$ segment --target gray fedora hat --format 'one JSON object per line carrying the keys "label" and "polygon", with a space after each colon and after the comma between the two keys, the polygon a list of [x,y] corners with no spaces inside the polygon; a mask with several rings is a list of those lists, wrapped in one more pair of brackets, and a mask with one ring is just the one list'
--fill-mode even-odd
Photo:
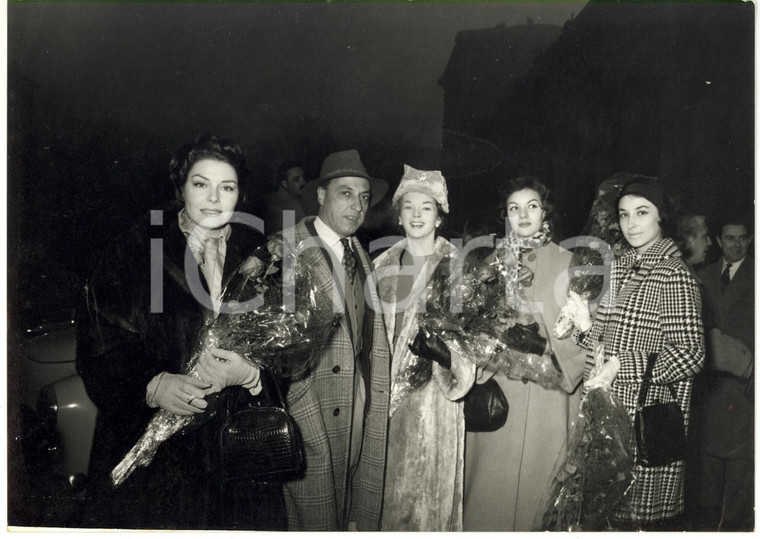
{"label": "gray fedora hat", "polygon": [[317,188],[329,180],[341,177],[358,177],[367,179],[370,184],[371,197],[369,207],[375,206],[383,198],[387,191],[389,186],[385,180],[373,178],[369,175],[361,161],[358,151],[353,149],[329,154],[324,160],[320,172],[320,177],[307,183],[304,188],[302,196],[307,200],[317,201]]}

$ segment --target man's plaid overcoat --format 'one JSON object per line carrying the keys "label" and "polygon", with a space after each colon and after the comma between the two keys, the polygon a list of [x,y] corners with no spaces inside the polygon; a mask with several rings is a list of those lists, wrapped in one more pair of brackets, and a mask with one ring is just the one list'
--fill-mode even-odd
{"label": "man's plaid overcoat", "polygon": [[[366,413],[361,454],[355,473],[349,478],[349,456],[352,422],[355,359],[350,332],[345,315],[341,316],[340,324],[326,343],[314,347],[315,365],[307,377],[292,384],[286,398],[289,411],[299,426],[305,447],[305,477],[286,483],[284,487],[290,530],[324,531],[345,529],[349,521],[356,522],[359,530],[379,530],[384,480],[389,397],[390,350],[379,309],[376,285],[369,257],[356,239],[351,239],[366,276],[365,286],[366,316],[364,320],[364,358],[368,363],[363,375],[369,384],[367,399],[370,403]],[[304,218],[293,230],[283,232],[286,243],[293,238],[298,254],[297,263],[310,265],[319,278],[318,287],[330,296],[334,290],[333,265],[338,273],[343,271],[341,264],[330,263],[325,249],[306,246],[314,243],[313,216]],[[347,494],[350,490],[350,508],[347,512]]]}

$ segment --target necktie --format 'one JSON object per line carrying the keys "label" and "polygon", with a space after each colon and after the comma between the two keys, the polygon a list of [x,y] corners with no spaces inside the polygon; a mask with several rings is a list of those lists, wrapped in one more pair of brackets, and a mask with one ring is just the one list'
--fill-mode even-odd
{"label": "necktie", "polygon": [[728,286],[730,282],[730,268],[732,267],[732,263],[727,263],[726,267],[721,275],[721,293],[725,292],[725,291]]}
{"label": "necktie", "polygon": [[340,241],[344,249],[342,263],[345,270],[348,282],[352,282],[356,272],[356,267],[357,263],[355,255],[352,249],[348,238],[342,238]]}

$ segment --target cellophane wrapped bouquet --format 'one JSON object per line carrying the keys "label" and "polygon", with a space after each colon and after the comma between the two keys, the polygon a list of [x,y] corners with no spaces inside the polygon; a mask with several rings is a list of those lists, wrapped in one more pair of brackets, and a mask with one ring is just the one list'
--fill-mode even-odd
{"label": "cellophane wrapped bouquet", "polygon": [[[610,522],[620,504],[624,502],[625,494],[633,482],[633,457],[630,444],[630,424],[625,407],[609,386],[591,388],[582,401],[579,414],[568,440],[566,455],[561,457],[555,466],[553,478],[535,519],[533,529],[547,531],[597,531],[610,529]],[[597,370],[603,361],[603,348],[600,344],[595,351]]]}
{"label": "cellophane wrapped bouquet", "polygon": [[[573,253],[570,266],[569,292],[573,292],[586,301],[593,301],[602,295],[605,282],[605,275],[609,274],[611,261],[622,251],[624,239],[618,223],[616,201],[620,188],[632,175],[625,173],[619,173],[602,182],[597,189],[597,194],[578,245],[572,248]],[[553,329],[554,335],[561,339],[568,337],[573,329],[574,310],[575,304],[569,301],[560,312]]]}
{"label": "cellophane wrapped bouquet", "polygon": [[[260,247],[242,263],[238,271],[226,286],[228,302],[220,313],[210,313],[207,322],[197,338],[195,347],[184,373],[200,379],[194,367],[203,353],[214,347],[237,352],[260,369],[268,370],[276,376],[298,378],[309,369],[312,348],[327,339],[334,328],[337,315],[333,310],[332,297],[325,297],[314,285],[309,265],[294,263],[288,272],[283,270],[283,242],[281,236],[273,236],[268,243]],[[142,436],[110,474],[113,485],[118,486],[137,468],[149,465],[161,443],[192,423],[195,416],[182,416],[160,409],[151,419]]]}
{"label": "cellophane wrapped bouquet", "polygon": [[[554,366],[549,356],[530,354],[513,349],[506,342],[504,332],[519,321],[514,300],[517,293],[516,270],[514,261],[506,260],[497,249],[483,260],[468,259],[463,263],[462,271],[451,272],[444,278],[431,278],[426,289],[426,308],[418,314],[418,322],[422,329],[447,341],[452,348],[478,366],[501,370],[511,378],[531,380],[548,388],[558,388],[562,379],[561,374]],[[439,266],[444,271],[453,263],[445,258]],[[452,291],[459,291],[458,301],[453,301]]]}

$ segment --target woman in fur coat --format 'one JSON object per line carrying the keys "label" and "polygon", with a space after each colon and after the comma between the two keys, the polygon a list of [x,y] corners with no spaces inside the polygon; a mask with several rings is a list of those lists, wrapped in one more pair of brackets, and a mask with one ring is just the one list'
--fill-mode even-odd
{"label": "woman in fur coat", "polygon": [[[179,203],[149,214],[128,232],[116,239],[106,252],[88,283],[78,326],[77,367],[89,396],[99,409],[91,459],[89,497],[86,507],[88,524],[95,527],[197,529],[218,528],[281,529],[285,526],[283,494],[279,485],[243,484],[222,486],[218,457],[219,429],[229,414],[263,397],[260,372],[233,350],[217,350],[200,360],[198,370],[204,381],[182,374],[202,326],[218,310],[225,287],[247,255],[265,238],[248,226],[229,222],[244,192],[248,171],[244,154],[234,141],[203,135],[177,152],[169,168]],[[112,486],[109,474],[141,436],[152,416],[161,408],[182,416],[193,415],[198,421],[161,444],[149,466],[135,470],[120,487]]]}
{"label": "woman in fur coat", "polygon": [[392,201],[407,236],[375,260],[379,292],[388,339],[392,344],[390,415],[388,434],[387,465],[381,529],[385,531],[457,531],[462,529],[462,513],[464,446],[464,420],[462,399],[474,382],[475,365],[450,349],[442,340],[419,329],[417,314],[425,305],[425,289],[432,279],[448,280],[451,261],[457,254],[456,248],[446,240],[436,236],[436,228],[441,225],[442,213],[449,213],[445,180],[439,171],[419,171],[405,165],[405,172]]}
{"label": "woman in fur coat", "polygon": [[553,213],[545,184],[532,177],[521,177],[507,183],[499,190],[503,216],[511,229],[491,256],[505,252],[519,253],[514,296],[522,300],[516,303],[513,323],[504,334],[508,345],[519,352],[547,358],[557,371],[558,382],[555,387],[547,387],[527,378],[517,379],[500,370],[495,373],[487,368],[480,373],[476,383],[484,383],[492,374],[509,402],[509,413],[506,424],[495,432],[468,432],[466,442],[464,525],[466,531],[530,531],[537,511],[551,479],[554,465],[564,454],[571,425],[577,415],[580,398],[578,389],[584,366],[584,351],[569,339],[556,339],[552,330],[562,305],[564,301],[571,253],[551,241],[549,224]]}
{"label": "woman in fur coat", "polygon": [[[691,393],[694,377],[702,368],[705,356],[700,293],[696,279],[670,236],[673,231],[671,210],[661,185],[654,178],[639,176],[632,179],[622,186],[617,202],[620,229],[631,248],[613,263],[610,287],[591,321],[587,304],[576,295],[570,295],[576,309],[574,338],[589,351],[586,367],[584,389],[609,384],[623,403],[633,424],[639,393],[650,353],[658,353],[645,405],[673,400],[668,386],[673,387],[688,429]],[[615,515],[613,526],[622,529],[682,529],[683,523],[677,521],[684,509],[684,460],[679,460],[663,466],[651,467],[634,466],[635,480]],[[603,344],[606,362],[596,373],[594,367],[594,349],[597,343]],[[631,439],[632,454],[636,457],[636,443]]]}

